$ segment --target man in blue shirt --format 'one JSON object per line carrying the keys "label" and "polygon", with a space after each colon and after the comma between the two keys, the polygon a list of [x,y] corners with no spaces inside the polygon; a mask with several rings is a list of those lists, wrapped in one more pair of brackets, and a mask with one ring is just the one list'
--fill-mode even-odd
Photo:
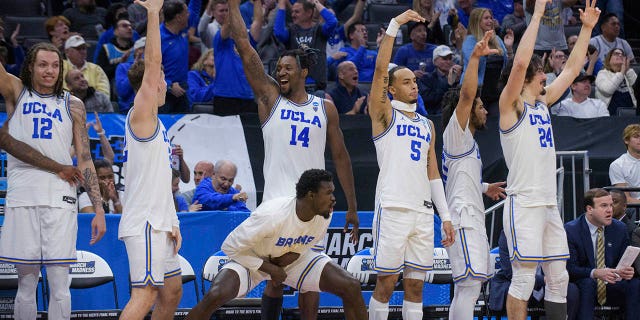
{"label": "man in blue shirt", "polygon": [[[404,66],[413,71],[417,79],[422,78],[426,73],[431,72],[435,69],[433,62],[433,51],[436,47],[435,45],[427,43],[427,25],[424,23],[417,22],[409,25],[408,31],[411,42],[400,47],[393,58],[393,63],[400,66]],[[424,66],[419,65],[422,62]]]}
{"label": "man in blue shirt", "polygon": [[240,192],[232,187],[237,173],[237,168],[235,164],[227,160],[219,160],[214,167],[214,173],[212,177],[203,179],[197,187],[193,199],[193,203],[198,203],[202,205],[202,210],[207,211],[225,210],[232,211],[250,211],[246,206],[246,201],[248,197],[246,192]]}

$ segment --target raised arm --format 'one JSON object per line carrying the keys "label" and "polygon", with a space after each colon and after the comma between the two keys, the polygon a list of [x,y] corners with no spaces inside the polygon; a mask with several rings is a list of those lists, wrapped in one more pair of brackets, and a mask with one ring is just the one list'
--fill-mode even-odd
{"label": "raised arm", "polygon": [[418,13],[412,10],[408,10],[391,20],[381,42],[376,61],[375,69],[371,89],[372,96],[370,96],[368,109],[372,122],[372,126],[373,136],[377,136],[386,130],[391,119],[391,107],[388,95],[389,76],[388,67],[391,57],[395,37],[401,25],[411,21],[422,22],[425,20]]}
{"label": "raised arm", "polygon": [[[20,94],[23,88],[23,85],[20,79],[11,74],[7,72],[3,64],[0,62],[0,95],[2,95],[7,103],[6,104],[6,111],[9,119],[14,111],[15,105]],[[61,73],[59,76],[62,77]]]}
{"label": "raised arm", "polygon": [[229,0],[229,14],[228,19],[231,29],[231,35],[235,42],[239,54],[242,60],[245,74],[257,100],[259,117],[262,124],[266,120],[279,94],[279,87],[275,80],[266,74],[261,60],[254,48],[250,45],[246,28],[239,9],[239,0]]}
{"label": "raised arm", "polygon": [[260,38],[264,21],[264,14],[265,10],[261,4],[261,1],[253,0],[253,9],[252,23],[249,31],[251,35],[255,42],[258,42],[259,38]]}
{"label": "raised arm", "polygon": [[459,100],[455,110],[458,121],[461,128],[465,129],[470,116],[477,91],[478,83],[478,67],[480,57],[492,54],[498,54],[498,49],[491,49],[488,44],[490,39],[494,36],[494,31],[486,31],[482,40],[476,43],[470,56],[464,78],[462,83]]}
{"label": "raised arm", "polygon": [[547,92],[546,99],[546,104],[550,105],[556,102],[572,83],[574,79],[578,76],[584,65],[584,58],[586,55],[592,31],[599,18],[600,13],[600,9],[595,6],[597,0],[586,0],[585,10],[579,9],[582,26],[576,43],[565,65],[565,67],[558,77],[549,85],[545,88]]}
{"label": "raised arm", "polygon": [[344,38],[348,40],[348,34],[347,34],[349,26],[355,23],[355,22],[362,21],[364,9],[366,4],[366,0],[355,0],[356,2],[353,13],[349,19],[345,22],[343,26],[344,32]]}
{"label": "raised arm", "polygon": [[106,231],[105,215],[102,205],[102,199],[96,172],[91,156],[88,134],[85,127],[86,121],[86,113],[84,105],[80,99],[70,95],[69,102],[69,107],[73,121],[73,143],[77,157],[77,161],[78,167],[84,178],[84,187],[95,210],[95,216],[92,221],[91,226],[92,233],[91,237],[90,244],[94,244],[100,240]]}
{"label": "raised arm", "polygon": [[546,4],[551,2],[551,0],[536,0],[534,11],[529,24],[520,42],[513,61],[513,65],[507,82],[500,96],[499,102],[500,118],[500,128],[508,128],[515,124],[518,116],[517,111],[518,101],[523,88],[527,69],[531,61],[541,19],[544,14]]}
{"label": "raised arm", "polygon": [[163,4],[163,0],[145,0],[147,1],[136,0],[137,3],[144,7],[147,11],[147,36],[145,48],[144,73],[140,87],[137,92],[134,101],[134,106],[130,116],[130,123],[134,134],[139,137],[148,137],[152,135],[157,126],[158,90],[163,79],[162,70],[162,55],[160,45],[159,18],[160,13]]}

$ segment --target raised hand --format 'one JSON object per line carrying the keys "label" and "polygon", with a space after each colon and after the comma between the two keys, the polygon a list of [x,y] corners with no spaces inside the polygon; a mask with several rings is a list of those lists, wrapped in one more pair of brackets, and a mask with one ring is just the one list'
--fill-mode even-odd
{"label": "raised hand", "polygon": [[135,3],[142,6],[148,11],[160,12],[162,8],[164,1],[165,0],[143,0],[145,1],[139,0],[135,0]]}
{"label": "raised hand", "polygon": [[546,5],[552,3],[552,0],[536,0],[534,10],[534,15],[539,15],[540,17],[543,16],[546,8]]}
{"label": "raised hand", "polygon": [[514,43],[514,34],[512,29],[507,29],[507,30],[504,36],[503,41],[507,49],[512,48]]}
{"label": "raised hand", "polygon": [[11,44],[14,46],[12,47],[17,47],[19,44],[17,40],[17,36],[19,35],[20,31],[20,26],[22,26],[18,23],[16,26],[15,30],[12,33],[10,38]]}
{"label": "raised hand", "polygon": [[492,30],[486,32],[481,40],[477,42],[472,53],[472,55],[477,57],[484,56],[492,54],[497,54],[500,52],[496,49],[491,49],[489,46],[489,42],[495,35],[494,31]]}
{"label": "raised hand", "polygon": [[406,11],[395,17],[396,22],[400,25],[402,25],[407,23],[411,21],[418,22],[424,22],[425,20],[420,14],[413,10],[410,9]]}
{"label": "raised hand", "polygon": [[580,17],[581,23],[582,21],[583,26],[591,29],[595,26],[598,21],[601,12],[599,8],[596,7],[596,0],[586,0],[585,6],[585,10],[579,9]]}

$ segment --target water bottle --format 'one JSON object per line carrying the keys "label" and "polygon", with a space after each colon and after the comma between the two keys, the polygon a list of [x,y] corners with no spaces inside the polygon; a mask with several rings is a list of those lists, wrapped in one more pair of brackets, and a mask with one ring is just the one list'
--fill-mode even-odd
{"label": "water bottle", "polygon": [[172,143],[171,148],[171,157],[170,155],[171,163],[171,168],[175,170],[180,170],[180,161],[179,157],[176,152],[176,147]]}
{"label": "water bottle", "polygon": [[403,30],[399,29],[396,35],[395,41],[395,45],[399,46],[403,45],[403,36],[402,31]]}

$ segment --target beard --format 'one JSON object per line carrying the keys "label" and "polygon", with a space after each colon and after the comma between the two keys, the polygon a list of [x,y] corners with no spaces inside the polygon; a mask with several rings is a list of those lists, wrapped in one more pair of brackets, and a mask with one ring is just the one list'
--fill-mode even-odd
{"label": "beard", "polygon": [[486,129],[486,121],[483,123],[480,122],[480,121],[475,114],[472,114],[470,121],[473,126],[477,131],[484,130]]}

